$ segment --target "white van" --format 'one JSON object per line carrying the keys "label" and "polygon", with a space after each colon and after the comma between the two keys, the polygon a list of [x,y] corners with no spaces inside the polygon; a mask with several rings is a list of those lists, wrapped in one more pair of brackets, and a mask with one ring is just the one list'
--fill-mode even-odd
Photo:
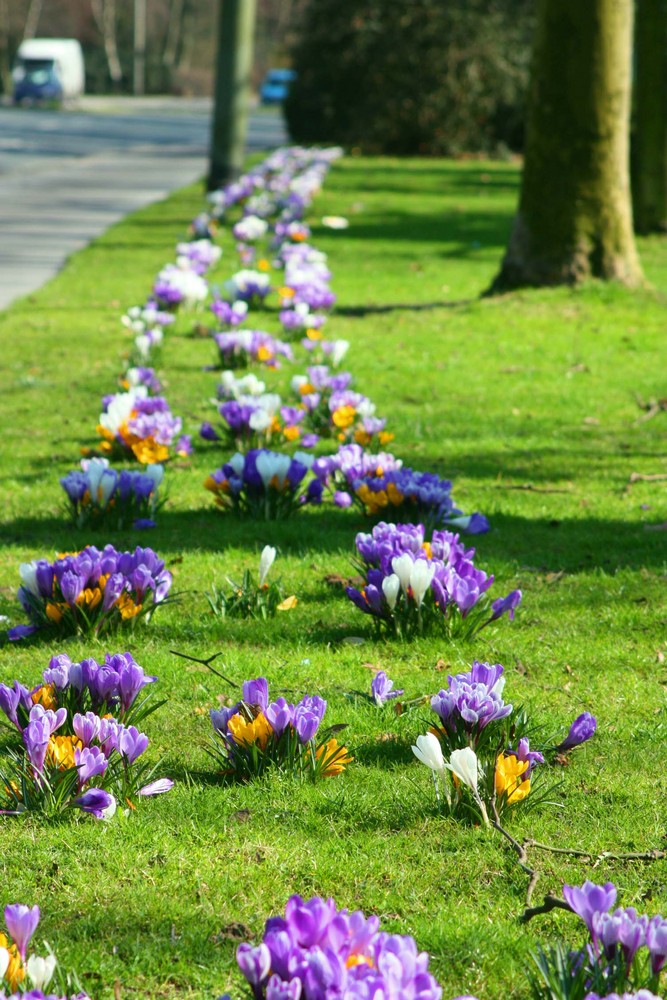
{"label": "white van", "polygon": [[85,76],[83,55],[80,43],[74,39],[56,39],[36,38],[23,41],[19,47],[12,72],[13,86],[13,97],[16,104],[25,101],[54,101],[69,100],[84,94]]}

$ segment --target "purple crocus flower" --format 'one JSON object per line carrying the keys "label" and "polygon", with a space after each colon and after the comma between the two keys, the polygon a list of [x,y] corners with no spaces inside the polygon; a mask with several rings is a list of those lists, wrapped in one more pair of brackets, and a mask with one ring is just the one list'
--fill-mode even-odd
{"label": "purple crocus flower", "polygon": [[662,970],[667,960],[667,920],[660,916],[656,916],[650,920],[646,929],[645,942],[650,954],[651,971],[653,976],[658,976]]}
{"label": "purple crocus flower", "polygon": [[256,947],[247,943],[243,943],[238,946],[236,956],[239,968],[251,986],[256,997],[262,997],[261,987],[268,977],[271,966],[271,957],[268,947],[263,943]]}
{"label": "purple crocus flower", "polygon": [[267,707],[264,713],[278,739],[286,729],[288,725],[292,724],[294,715],[294,705],[288,704],[284,698],[281,697]]}
{"label": "purple crocus flower", "polygon": [[510,620],[514,621],[515,612],[516,608],[521,604],[522,594],[521,590],[514,590],[505,597],[496,599],[492,605],[492,616],[490,622],[499,618],[504,614],[507,613]]}
{"label": "purple crocus flower", "polygon": [[24,625],[20,624],[8,630],[7,635],[9,640],[14,641],[29,637],[38,631],[38,627],[34,625]]}
{"label": "purple crocus flower", "polygon": [[169,791],[173,788],[174,784],[173,780],[168,778],[161,778],[163,779],[158,779],[146,785],[139,789],[138,794],[142,796],[152,796],[165,793]]}
{"label": "purple crocus flower", "polygon": [[255,680],[247,681],[243,682],[242,695],[243,701],[248,705],[257,705],[261,711],[265,711],[269,704],[268,683],[265,678],[260,677]]}
{"label": "purple crocus flower", "polygon": [[148,736],[139,732],[135,726],[128,727],[120,727],[117,749],[121,756],[131,765],[146,750],[149,741]]}
{"label": "purple crocus flower", "polygon": [[588,880],[580,887],[574,887],[566,884],[563,888],[563,897],[573,911],[583,920],[589,931],[593,933],[594,915],[608,912],[616,901],[617,891],[613,883],[608,882],[601,886]]}
{"label": "purple crocus flower", "polygon": [[16,945],[23,962],[25,962],[27,947],[39,923],[40,917],[40,909],[37,905],[30,907],[23,904],[12,904],[5,907],[4,914],[6,925],[10,935]]}
{"label": "purple crocus flower", "polygon": [[529,778],[535,766],[539,764],[543,764],[545,759],[542,753],[538,751],[530,751],[528,738],[521,738],[518,743],[516,752],[510,748],[506,750],[507,755],[515,756],[517,760],[522,762],[527,761],[529,766],[524,775]]}
{"label": "purple crocus flower", "polygon": [[94,740],[96,740],[100,732],[101,721],[100,717],[89,711],[85,715],[78,713],[74,715],[72,725],[75,734],[81,741],[84,747],[89,747]]}
{"label": "purple crocus flower", "polygon": [[385,671],[381,670],[376,673],[371,682],[371,695],[377,706],[382,706],[385,702],[398,696],[404,693],[404,689],[394,689],[394,682],[390,680]]}
{"label": "purple crocus flower", "polygon": [[99,747],[85,748],[75,750],[75,764],[79,773],[79,788],[81,789],[92,777],[104,774],[108,765],[108,761],[103,752]]}
{"label": "purple crocus flower", "polygon": [[18,708],[21,706],[28,711],[32,704],[30,692],[15,679],[13,689],[4,684],[0,684],[0,710],[2,710],[9,720],[21,732],[22,730],[18,718]]}
{"label": "purple crocus flower", "polygon": [[220,436],[210,422],[205,421],[201,424],[199,433],[202,438],[207,441],[216,442],[221,440]]}
{"label": "purple crocus flower", "polygon": [[113,795],[101,788],[91,788],[76,799],[73,803],[83,811],[89,813],[98,819],[104,819],[110,816],[115,809],[116,801]]}
{"label": "purple crocus flower", "polygon": [[126,712],[134,702],[140,690],[146,685],[155,681],[156,677],[146,675],[142,667],[134,660],[129,652],[112,658],[120,662],[118,666],[118,688],[122,710]]}
{"label": "purple crocus flower", "polygon": [[595,734],[597,726],[596,718],[588,712],[584,712],[575,719],[571,726],[567,736],[556,748],[559,751],[567,751],[585,742]]}

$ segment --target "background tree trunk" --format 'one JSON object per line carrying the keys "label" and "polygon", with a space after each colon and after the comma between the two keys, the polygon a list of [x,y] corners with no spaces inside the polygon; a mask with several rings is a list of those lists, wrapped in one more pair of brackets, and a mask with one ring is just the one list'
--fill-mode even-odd
{"label": "background tree trunk", "polygon": [[643,280],[633,236],[629,178],[629,121],[631,74],[632,0],[539,0],[527,123],[525,159],[519,208],[503,263],[491,290],[498,291],[520,286],[572,283],[591,277],[617,280],[633,287]]}
{"label": "background tree trunk", "polygon": [[36,35],[43,6],[43,0],[31,0],[28,10],[23,35],[23,40],[33,39]]}
{"label": "background tree trunk", "polygon": [[632,142],[632,174],[633,208],[636,231],[643,233],[667,230],[667,0],[637,0],[635,34],[635,126]]}
{"label": "background tree trunk", "polygon": [[110,76],[114,89],[118,89],[122,81],[122,70],[118,53],[116,34],[116,11],[115,0],[91,0],[92,11],[99,30],[102,36],[104,49]]}
{"label": "background tree trunk", "polygon": [[213,190],[238,176],[243,168],[252,67],[256,4],[255,0],[220,0],[214,114],[211,138],[211,148],[209,172],[207,182],[208,190]]}

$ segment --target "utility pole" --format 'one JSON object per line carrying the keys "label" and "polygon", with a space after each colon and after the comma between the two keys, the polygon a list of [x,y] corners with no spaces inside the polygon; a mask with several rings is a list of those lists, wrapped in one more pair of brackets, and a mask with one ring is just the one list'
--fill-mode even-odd
{"label": "utility pole", "polygon": [[219,0],[217,59],[209,171],[207,182],[208,190],[213,190],[239,176],[243,167],[252,66],[256,0]]}
{"label": "utility pole", "polygon": [[133,92],[135,96],[143,96],[145,92],[146,46],[146,6],[147,0],[134,0],[134,42],[133,65]]}

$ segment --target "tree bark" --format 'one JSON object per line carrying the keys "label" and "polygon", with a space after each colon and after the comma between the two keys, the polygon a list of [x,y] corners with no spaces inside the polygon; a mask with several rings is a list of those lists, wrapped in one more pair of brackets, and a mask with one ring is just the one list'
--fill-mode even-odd
{"label": "tree bark", "polygon": [[122,68],[119,60],[116,36],[116,13],[115,0],[91,0],[92,11],[99,30],[102,36],[104,49],[111,80],[115,88],[118,88],[122,80]]}
{"label": "tree bark", "polygon": [[637,0],[635,34],[635,125],[632,141],[632,175],[633,207],[636,232],[645,233],[667,230],[667,0]]}
{"label": "tree bark", "polygon": [[23,40],[29,40],[36,36],[43,5],[43,0],[31,0],[28,10],[23,35]]}
{"label": "tree bark", "polygon": [[525,159],[519,207],[501,269],[492,286],[492,292],[523,286],[572,284],[590,277],[616,280],[632,287],[644,282],[633,238],[629,175],[629,121],[631,77],[632,0],[539,0],[527,120]]}
{"label": "tree bark", "polygon": [[219,14],[214,113],[212,130],[209,172],[207,183],[208,190],[213,190],[235,178],[241,173],[244,157],[253,55],[256,0],[220,0]]}

